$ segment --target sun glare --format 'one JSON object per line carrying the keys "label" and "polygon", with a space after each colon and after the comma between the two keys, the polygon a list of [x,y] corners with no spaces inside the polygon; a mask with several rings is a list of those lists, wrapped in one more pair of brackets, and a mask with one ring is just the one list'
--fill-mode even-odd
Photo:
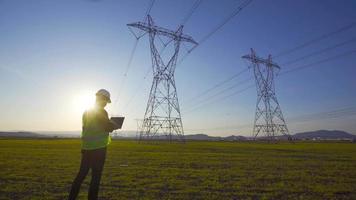
{"label": "sun glare", "polygon": [[86,110],[94,105],[95,99],[95,94],[94,96],[92,92],[83,92],[79,94],[78,94],[73,97],[73,108],[76,114],[81,114]]}

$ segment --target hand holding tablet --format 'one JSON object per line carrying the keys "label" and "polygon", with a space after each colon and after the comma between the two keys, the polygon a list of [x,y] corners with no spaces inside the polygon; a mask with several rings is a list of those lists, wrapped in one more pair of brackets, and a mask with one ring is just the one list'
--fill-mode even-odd
{"label": "hand holding tablet", "polygon": [[123,122],[125,117],[111,117],[110,120],[114,125],[115,126],[115,130],[117,129],[121,129],[123,124]]}

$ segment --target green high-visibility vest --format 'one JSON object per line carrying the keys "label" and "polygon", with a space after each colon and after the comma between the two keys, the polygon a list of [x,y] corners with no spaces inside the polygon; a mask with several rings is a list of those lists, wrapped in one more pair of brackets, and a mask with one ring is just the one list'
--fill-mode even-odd
{"label": "green high-visibility vest", "polygon": [[108,116],[107,112],[102,108],[95,107],[95,108],[85,111],[83,115],[82,122],[83,120],[82,135],[82,149],[89,150],[97,149],[106,147],[111,142],[111,138],[109,134],[113,129],[112,128],[112,124],[109,119]]}

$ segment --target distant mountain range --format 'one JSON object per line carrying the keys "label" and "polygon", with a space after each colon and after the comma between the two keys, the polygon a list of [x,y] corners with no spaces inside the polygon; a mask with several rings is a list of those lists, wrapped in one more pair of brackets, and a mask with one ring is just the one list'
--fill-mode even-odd
{"label": "distant mountain range", "polygon": [[344,131],[334,130],[317,130],[319,131],[306,132],[298,133],[294,135],[293,134],[293,138],[298,139],[356,139],[356,135],[351,134]]}
{"label": "distant mountain range", "polygon": [[33,132],[30,132],[20,131],[18,132],[0,132],[0,137],[20,137],[35,138],[48,137],[48,136]]}
{"label": "distant mountain range", "polygon": [[[334,130],[316,130],[318,131],[305,132],[299,133],[292,135],[293,138],[299,140],[356,140],[356,135],[351,134],[344,131]],[[29,138],[52,138],[56,137],[63,138],[68,138],[79,137],[79,132],[55,132],[39,133],[31,132],[22,131],[18,132],[0,132],[0,137],[6,137]],[[222,136],[211,136],[204,134],[189,134],[185,135],[185,140],[193,140],[216,141],[241,141],[250,140],[253,138],[242,136],[237,136],[233,135],[224,137]],[[130,132],[131,133],[124,133],[125,136],[112,136],[117,139],[122,138],[135,138],[134,134]],[[165,139],[165,136],[161,136],[157,139]],[[283,136],[279,136],[279,139],[287,139]],[[177,139],[177,136],[173,136],[172,139]],[[263,137],[260,138],[263,139]]]}

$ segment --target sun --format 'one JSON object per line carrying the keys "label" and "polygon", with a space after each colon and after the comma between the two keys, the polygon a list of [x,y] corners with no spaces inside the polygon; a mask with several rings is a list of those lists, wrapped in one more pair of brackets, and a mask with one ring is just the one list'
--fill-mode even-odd
{"label": "sun", "polygon": [[93,92],[83,92],[85,91],[81,92],[80,93],[73,96],[73,100],[72,103],[73,109],[77,114],[81,114],[86,110],[92,107],[94,107],[93,106],[95,102],[95,94],[94,96]]}

